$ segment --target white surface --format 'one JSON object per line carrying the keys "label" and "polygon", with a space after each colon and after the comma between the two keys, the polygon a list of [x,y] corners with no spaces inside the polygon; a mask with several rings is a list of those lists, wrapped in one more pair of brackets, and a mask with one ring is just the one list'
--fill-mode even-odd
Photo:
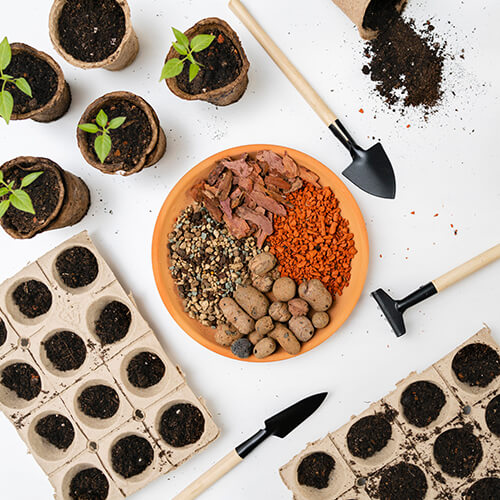
{"label": "white surface", "polygon": [[[85,179],[93,193],[90,214],[76,227],[43,234],[30,241],[15,241],[0,233],[1,256],[0,281],[80,230],[87,229],[125,286],[131,289],[168,351],[182,365],[195,391],[205,396],[222,430],[221,438],[201,455],[136,495],[137,500],[172,497],[237,444],[258,429],[264,418],[309,393],[328,389],[330,396],[319,412],[284,441],[271,439],[202,497],[207,500],[269,498],[290,499],[276,471],[310,441],[324,436],[386,393],[411,370],[424,369],[480,328],[483,321],[492,326],[496,340],[500,340],[499,294],[500,262],[406,314],[410,334],[397,341],[368,293],[378,286],[388,287],[399,297],[500,240],[500,171],[497,154],[500,116],[498,55],[500,4],[495,0],[477,0],[473,2],[410,0],[410,11],[421,22],[431,17],[453,53],[465,47],[465,60],[451,61],[457,95],[425,123],[415,115],[402,119],[382,106],[378,97],[368,93],[372,83],[361,74],[363,44],[349,22],[330,0],[291,1],[247,0],[250,9],[304,73],[363,144],[369,145],[372,135],[380,137],[396,168],[399,194],[394,202],[377,199],[352,188],[366,219],[371,243],[371,263],[366,287],[356,311],[340,331],[318,349],[290,361],[269,365],[252,365],[223,358],[203,349],[179,329],[163,306],[155,287],[150,262],[150,247],[155,218],[169,190],[190,167],[219,150],[246,143],[277,143],[304,150],[339,173],[349,160],[347,154],[309,109],[221,0],[130,0],[133,22],[142,46],[134,65],[116,74],[101,70],[85,72],[69,66],[51,48],[47,28],[50,0],[2,1],[0,34],[49,52],[61,65],[73,92],[73,105],[65,118],[48,125],[25,122],[0,123],[0,163],[20,155],[46,156]],[[157,82],[170,39],[170,25],[184,30],[205,16],[226,18],[240,35],[251,63],[249,88],[241,102],[220,110],[208,104],[183,102]],[[130,90],[146,98],[157,111],[168,138],[168,152],[159,165],[127,179],[103,175],[86,164],[76,147],[75,126],[85,107],[98,96],[112,90]],[[0,418],[0,499],[27,500],[51,498],[51,487],[4,416]],[[456,237],[449,224],[459,230]]]}

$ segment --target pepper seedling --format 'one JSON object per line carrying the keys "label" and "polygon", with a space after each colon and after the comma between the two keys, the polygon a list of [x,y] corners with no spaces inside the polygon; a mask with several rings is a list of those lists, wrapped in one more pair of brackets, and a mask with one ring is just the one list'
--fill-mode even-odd
{"label": "pepper seedling", "polygon": [[17,88],[30,97],[32,97],[32,91],[30,85],[24,77],[16,78],[10,75],[4,73],[4,71],[10,64],[12,57],[12,52],[7,37],[5,37],[0,44],[0,80],[2,83],[0,94],[0,115],[8,125],[9,124],[13,109],[14,104],[14,100],[12,95],[6,88],[7,83],[14,84]]}
{"label": "pepper seedling", "polygon": [[78,128],[90,134],[100,134],[95,138],[94,147],[95,151],[102,165],[110,153],[112,146],[112,141],[108,130],[118,129],[126,121],[126,117],[116,117],[110,121],[106,113],[101,109],[96,117],[96,124],[90,123],[78,125]]}
{"label": "pepper seedling", "polygon": [[0,198],[2,198],[9,194],[9,197],[0,202],[0,219],[4,216],[8,209],[11,205],[17,209],[34,215],[35,211],[30,197],[23,189],[30,185],[39,177],[44,173],[42,171],[30,173],[22,179],[20,188],[14,190],[14,180],[7,184],[4,179],[4,175],[3,171],[0,171],[0,185],[4,187],[0,187]]}
{"label": "pepper seedling", "polygon": [[172,44],[173,48],[184,58],[172,58],[166,62],[162,70],[160,81],[178,76],[183,71],[185,62],[190,61],[189,74],[189,82],[193,81],[198,74],[203,65],[195,60],[193,53],[197,53],[202,51],[209,47],[215,38],[213,35],[201,34],[196,36],[190,41],[184,33],[172,27],[173,32],[177,41]]}

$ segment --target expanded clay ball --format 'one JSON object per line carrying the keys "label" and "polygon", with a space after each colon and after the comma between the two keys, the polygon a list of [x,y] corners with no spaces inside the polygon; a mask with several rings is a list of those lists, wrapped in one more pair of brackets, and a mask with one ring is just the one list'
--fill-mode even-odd
{"label": "expanded clay ball", "polygon": [[273,294],[277,301],[283,302],[287,302],[295,297],[297,287],[295,282],[291,278],[287,277],[282,277],[275,281],[272,290]]}
{"label": "expanded clay ball", "polygon": [[264,336],[273,330],[274,326],[273,319],[269,316],[263,316],[265,317],[259,319],[255,324],[255,331]]}
{"label": "expanded clay ball", "polygon": [[252,284],[255,288],[261,292],[265,293],[270,292],[273,286],[274,280],[269,274],[262,276],[254,274],[252,277]]}
{"label": "expanded clay ball", "polygon": [[309,311],[309,307],[308,303],[304,300],[300,298],[295,298],[289,301],[288,302],[288,308],[292,316],[306,316]]}
{"label": "expanded clay ball", "polygon": [[273,302],[269,309],[269,314],[273,320],[280,322],[287,322],[291,317],[291,315],[286,304],[282,302]]}
{"label": "expanded clay ball", "polygon": [[215,335],[215,339],[218,344],[226,347],[231,346],[233,342],[241,338],[243,335],[234,328],[229,325],[225,324],[218,325]]}
{"label": "expanded clay ball", "polygon": [[291,318],[288,324],[290,330],[294,333],[298,340],[305,342],[310,340],[314,334],[315,330],[311,321],[308,317],[302,316],[299,316]]}
{"label": "expanded clay ball", "polygon": [[268,252],[263,252],[253,257],[249,263],[249,268],[252,273],[259,275],[264,275],[273,269],[276,265],[277,261],[274,255]]}
{"label": "expanded clay ball", "polygon": [[313,325],[316,329],[320,329],[325,327],[329,324],[330,320],[330,315],[326,312],[316,312],[312,315],[311,320]]}
{"label": "expanded clay ball", "polygon": [[252,354],[254,345],[246,338],[242,338],[235,341],[231,346],[231,350],[234,355],[242,359],[247,358]]}

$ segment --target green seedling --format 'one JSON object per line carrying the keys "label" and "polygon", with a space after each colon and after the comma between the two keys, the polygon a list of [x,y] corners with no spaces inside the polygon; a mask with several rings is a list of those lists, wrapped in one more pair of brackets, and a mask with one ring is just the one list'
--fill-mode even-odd
{"label": "green seedling", "polygon": [[90,123],[78,125],[79,129],[91,134],[100,134],[95,138],[94,147],[95,151],[102,165],[110,153],[112,147],[112,143],[109,131],[110,130],[118,129],[126,121],[126,117],[118,117],[109,121],[107,114],[101,109],[96,117],[96,124]]}
{"label": "green seedling", "polygon": [[0,44],[0,79],[1,83],[0,100],[0,115],[8,125],[9,124],[13,109],[14,101],[12,94],[7,90],[5,90],[7,83],[14,84],[17,88],[30,97],[32,97],[32,91],[29,84],[25,78],[15,78],[12,76],[4,73],[4,71],[10,64],[12,56],[11,48],[8,41],[7,37],[5,37]]}
{"label": "green seedling", "polygon": [[195,60],[193,53],[197,53],[202,51],[209,47],[216,37],[212,35],[203,34],[195,36],[190,42],[185,34],[174,28],[172,28],[174,34],[177,41],[172,44],[174,48],[184,58],[173,58],[167,61],[162,70],[160,81],[178,76],[183,70],[185,61],[189,61],[190,65],[189,70],[189,82],[193,81],[198,74],[203,65]]}
{"label": "green seedling", "polygon": [[8,198],[0,202],[0,219],[4,216],[8,209],[11,205],[17,209],[34,215],[35,213],[31,198],[23,189],[30,185],[39,177],[44,173],[42,171],[30,173],[22,179],[20,188],[14,190],[14,180],[7,184],[4,179],[4,175],[3,171],[0,171],[0,199],[8,195]]}

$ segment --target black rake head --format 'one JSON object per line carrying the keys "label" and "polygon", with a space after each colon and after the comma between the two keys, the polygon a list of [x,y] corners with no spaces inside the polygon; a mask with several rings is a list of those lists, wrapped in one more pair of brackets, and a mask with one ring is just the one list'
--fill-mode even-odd
{"label": "black rake head", "polygon": [[371,293],[372,296],[376,301],[388,321],[398,338],[402,336],[406,333],[406,328],[404,323],[403,314],[404,310],[400,310],[399,301],[392,299],[383,289],[379,288],[379,289]]}

